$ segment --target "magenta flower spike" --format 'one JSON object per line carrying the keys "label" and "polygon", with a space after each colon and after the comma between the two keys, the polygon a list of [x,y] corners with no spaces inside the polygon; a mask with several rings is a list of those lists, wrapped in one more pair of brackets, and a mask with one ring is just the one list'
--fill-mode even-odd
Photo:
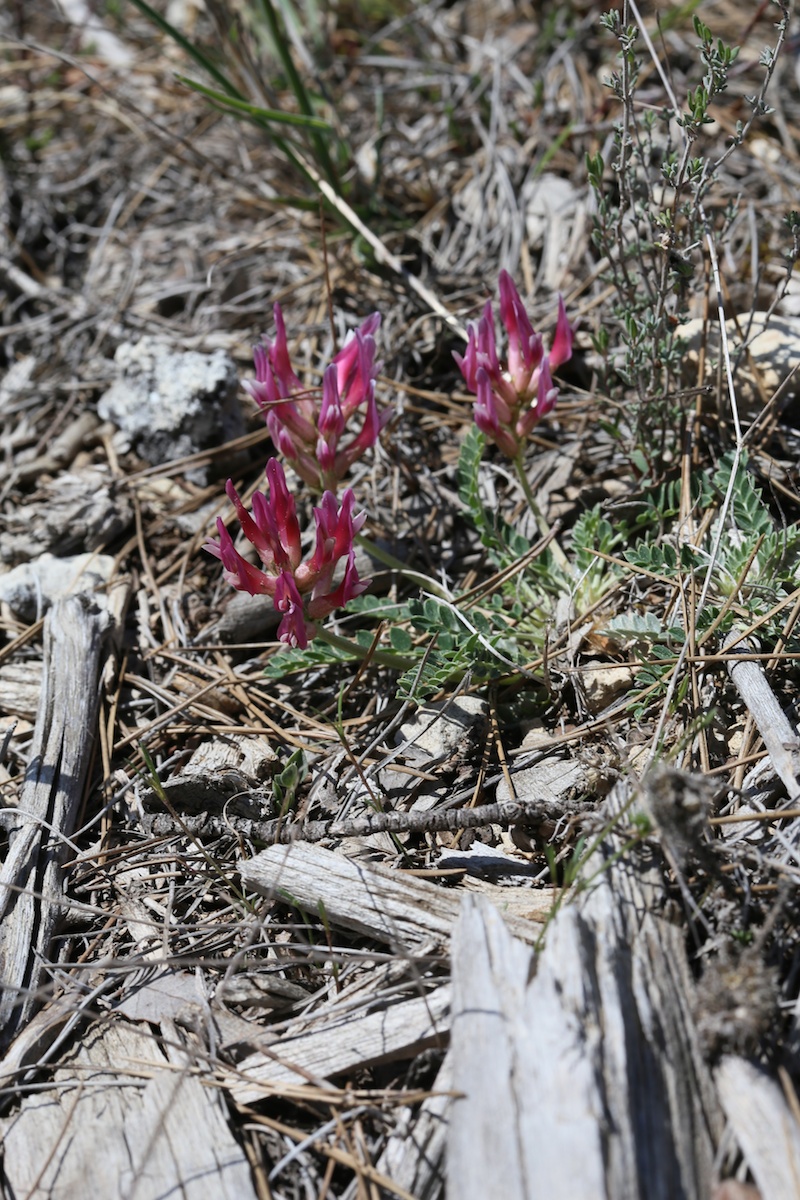
{"label": "magenta flower spike", "polygon": [[558,315],[551,353],[545,357],[542,336],[535,332],[512,278],[505,270],[499,275],[500,319],[507,338],[507,365],[502,366],[498,356],[492,304],[488,300],[479,321],[470,325],[465,355],[453,354],[469,389],[475,394],[474,417],[479,429],[509,457],[515,459],[521,454],[525,440],[538,422],[554,408],[558,394],[550,373],[571,358],[575,330],[568,321],[563,299],[559,297]]}
{"label": "magenta flower spike", "polygon": [[355,564],[354,538],[365,520],[365,513],[353,514],[355,499],[352,489],[345,489],[340,504],[332,492],[326,491],[314,513],[316,536],[314,553],[304,562],[294,499],[288,490],[282,465],[274,458],[267,463],[268,497],[259,492],[253,496],[252,516],[245,508],[230,480],[225,488],[235,508],[244,536],[254,547],[262,565],[258,567],[247,561],[237,550],[222,517],[217,522],[219,540],[209,539],[204,549],[222,561],[225,580],[238,590],[272,596],[275,609],[283,615],[278,628],[278,639],[303,649],[315,632],[313,622],[329,614],[366,589],[370,581],[359,579]]}
{"label": "magenta flower spike", "polygon": [[[374,445],[391,411],[378,420],[374,399],[375,379],[381,367],[375,360],[375,333],[380,325],[380,313],[371,314],[350,336],[324,373],[321,400],[316,389],[305,389],[291,367],[285,325],[280,306],[276,303],[274,310],[276,333],[274,341],[267,339],[253,351],[257,379],[243,382],[243,386],[263,411],[275,447],[309,486],[321,490],[335,490],[351,465],[368,449]],[[343,446],[342,441],[351,418],[366,402],[366,411],[361,430]]]}

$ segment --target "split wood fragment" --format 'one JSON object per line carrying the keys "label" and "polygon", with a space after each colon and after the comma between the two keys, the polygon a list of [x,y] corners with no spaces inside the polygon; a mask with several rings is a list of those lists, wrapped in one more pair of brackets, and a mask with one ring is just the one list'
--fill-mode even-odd
{"label": "split wood fragment", "polygon": [[[4,1195],[50,1197],[93,1195],[98,1197],[135,1196],[135,1200],[153,1200],[171,1193],[189,1200],[255,1200],[256,1195],[246,1154],[232,1134],[221,1093],[204,1085],[177,1049],[167,1058],[145,1027],[116,1020],[94,1028],[65,1055],[55,1072],[53,1088],[24,1096],[17,1112],[0,1123],[4,1152]],[[168,1024],[162,1029],[171,1043],[175,1033]]]}
{"label": "split wood fragment", "polygon": [[[287,847],[274,845],[239,865],[243,884],[270,898],[279,896],[314,914],[322,912],[332,926],[345,928],[402,949],[413,949],[433,942],[443,948],[447,945],[460,908],[459,896],[423,880],[402,875],[390,868],[358,862],[322,848],[299,842]],[[539,927],[526,919],[509,917],[506,925],[518,937],[527,942],[534,942],[540,933]]]}
{"label": "split wood fragment", "polygon": [[266,1094],[287,1084],[298,1086],[310,1083],[319,1087],[319,1081],[395,1059],[410,1059],[431,1046],[446,1046],[449,1036],[449,1018],[450,988],[443,985],[428,995],[416,997],[375,1011],[345,1016],[325,1023],[320,1029],[272,1043],[267,1052],[258,1052],[245,1058],[237,1067],[237,1076],[228,1081],[231,1096],[240,1104],[255,1103]]}
{"label": "split wood fragment", "polygon": [[[661,880],[643,867],[641,855],[626,854],[615,861],[620,839],[611,832],[588,869],[599,874],[590,890],[559,912],[548,928],[545,945],[534,966],[531,950],[512,936],[493,908],[483,899],[465,898],[452,946],[453,998],[451,1041],[454,1092],[448,1143],[448,1196],[501,1195],[507,1200],[543,1195],[555,1200],[586,1196],[616,1200],[697,1200],[710,1194],[715,1148],[723,1126],[710,1075],[698,1047],[691,1006],[693,986],[681,930],[654,914]],[[618,785],[609,799],[610,811],[621,812],[629,799],[626,785]]]}
{"label": "split wood fragment", "polygon": [[58,599],[45,620],[42,686],[29,765],[21,793],[16,832],[12,836],[9,852],[0,872],[0,968],[3,988],[0,997],[0,1031],[6,1042],[17,1028],[25,1024],[39,1003],[38,990],[46,980],[46,964],[50,956],[50,942],[63,905],[63,875],[61,867],[75,823],[93,747],[102,643],[109,624],[109,613],[83,594]]}
{"label": "split wood fragment", "polygon": [[800,1194],[800,1128],[778,1085],[764,1070],[742,1058],[730,1056],[723,1059],[716,1073],[716,1080],[722,1105],[743,1151],[764,1200],[795,1200]]}

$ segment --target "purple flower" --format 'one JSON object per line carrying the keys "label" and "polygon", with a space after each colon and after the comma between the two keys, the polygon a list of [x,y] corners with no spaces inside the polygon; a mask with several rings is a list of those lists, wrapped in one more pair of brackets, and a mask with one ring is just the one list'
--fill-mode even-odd
{"label": "purple flower", "polygon": [[492,303],[488,300],[479,321],[470,327],[465,355],[453,354],[467,385],[476,396],[474,416],[479,429],[509,457],[517,458],[534,426],[554,408],[558,394],[550,373],[571,358],[575,330],[567,318],[563,300],[559,297],[558,316],[550,355],[545,356],[542,336],[535,332],[511,276],[503,270],[499,278],[500,318],[507,337],[507,365],[502,365],[498,359]]}
{"label": "purple flower", "polygon": [[[313,622],[326,616],[365,590],[370,580],[360,580],[355,565],[354,538],[364,521],[364,513],[353,515],[354,495],[351,488],[345,489],[340,505],[332,492],[326,491],[314,513],[316,537],[313,555],[303,562],[300,530],[294,500],[288,490],[283,469],[276,458],[267,463],[268,497],[258,491],[252,498],[252,516],[243,505],[231,481],[227,483],[226,490],[236,510],[244,536],[254,547],[261,563],[260,568],[248,562],[237,550],[222,517],[216,521],[220,540],[209,539],[204,548],[222,561],[225,579],[237,590],[272,596],[275,610],[283,614],[278,630],[279,639],[293,646],[305,647],[314,632]],[[343,574],[337,569],[344,559]],[[340,582],[335,582],[336,574],[341,574]]]}
{"label": "purple flower", "polygon": [[[276,448],[309,486],[320,490],[335,489],[350,467],[365,451],[373,446],[392,413],[388,409],[379,417],[375,400],[375,379],[382,365],[375,362],[375,333],[381,323],[380,313],[371,314],[350,336],[324,373],[321,400],[316,389],[305,389],[291,367],[285,328],[280,306],[277,302],[274,307],[276,334],[274,341],[267,339],[253,351],[257,379],[243,382],[243,387],[256,401],[264,413],[271,436]],[[364,418],[360,431],[344,445],[341,440],[353,415],[363,405]]]}

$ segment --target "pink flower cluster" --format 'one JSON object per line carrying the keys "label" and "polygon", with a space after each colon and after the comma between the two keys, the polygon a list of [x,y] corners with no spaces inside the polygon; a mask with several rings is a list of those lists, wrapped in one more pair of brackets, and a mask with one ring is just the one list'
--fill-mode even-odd
{"label": "pink flower cluster", "polygon": [[[222,561],[226,580],[236,589],[270,596],[280,616],[279,640],[304,648],[315,634],[315,623],[363,592],[370,581],[359,579],[355,564],[354,539],[364,521],[364,513],[353,516],[354,494],[348,487],[337,502],[336,489],[354,462],[375,443],[391,413],[378,414],[374,384],[381,365],[375,362],[375,334],[382,318],[374,312],[351,336],[324,371],[321,389],[305,389],[292,368],[280,305],[274,305],[276,334],[254,350],[256,379],[243,385],[263,410],[274,445],[308,485],[323,492],[319,506],[313,509],[316,536],[312,554],[304,560],[294,498],[289,493],[283,468],[275,457],[267,463],[268,496],[256,491],[249,513],[229,479],[225,489],[235,508],[243,535],[256,550],[261,566],[252,565],[238,552],[222,517],[217,522],[219,540],[210,539],[205,548]],[[542,335],[535,333],[511,277],[504,270],[499,279],[501,320],[508,339],[508,364],[502,367],[498,359],[492,305],[488,301],[478,323],[470,329],[465,356],[455,356],[468,387],[476,394],[475,419],[480,429],[511,457],[517,459],[534,425],[554,407],[558,393],[550,373],[571,357],[574,333],[561,300],[550,356],[544,354]],[[360,430],[347,441],[343,440],[348,424],[358,410],[364,410]]]}
{"label": "pink flower cluster", "polygon": [[[278,631],[279,639],[293,646],[305,647],[314,633],[313,622],[323,618],[365,590],[370,581],[358,579],[353,541],[365,518],[364,514],[353,515],[354,495],[352,489],[345,489],[340,505],[332,492],[326,491],[314,513],[316,539],[313,553],[304,561],[294,498],[288,490],[283,469],[277,459],[271,458],[265,467],[270,494],[254,493],[251,514],[246,510],[232,482],[228,481],[226,491],[236,510],[244,536],[255,548],[263,566],[257,567],[246,561],[237,550],[222,518],[217,519],[219,542],[210,539],[204,548],[222,561],[226,579],[235,589],[273,597],[275,609],[283,614]],[[334,587],[334,572],[342,558],[346,563],[341,581]]]}
{"label": "pink flower cluster", "polygon": [[494,315],[491,300],[487,302],[480,320],[470,327],[466,354],[454,356],[468,387],[477,397],[474,407],[475,421],[481,431],[513,460],[521,454],[526,439],[536,424],[554,408],[559,390],[553,383],[551,372],[570,359],[575,331],[567,319],[563,299],[559,298],[558,317],[550,355],[545,356],[542,336],[534,331],[514,282],[505,270],[499,276],[500,316],[508,341],[508,364],[504,367],[499,362],[495,337]]}
{"label": "pink flower cluster", "polygon": [[[277,303],[274,307],[276,334],[274,341],[266,339],[254,352],[256,380],[243,385],[263,410],[275,447],[309,486],[323,492],[320,504],[313,509],[316,532],[313,554],[304,560],[294,497],[289,493],[283,468],[274,457],[266,465],[269,494],[254,493],[251,513],[246,510],[230,479],[225,489],[235,508],[243,534],[256,551],[262,566],[253,565],[238,552],[222,517],[217,520],[219,540],[210,539],[204,548],[222,561],[226,580],[238,590],[271,596],[276,610],[282,614],[277,637],[290,645],[305,648],[315,632],[315,623],[363,592],[371,581],[359,579],[355,564],[354,539],[365,519],[364,513],[353,516],[354,493],[347,487],[338,502],[335,490],[353,463],[375,443],[392,410],[379,416],[375,399],[375,380],[381,365],[375,363],[375,338],[381,317],[375,312],[350,337],[325,370],[321,389],[305,389],[291,366],[282,311]],[[365,413],[360,431],[343,445],[342,438],[349,421],[362,405]]]}
{"label": "pink flower cluster", "polygon": [[[382,364],[375,362],[375,333],[381,322],[380,314],[374,313],[355,331],[324,372],[321,404],[312,390],[304,388],[291,366],[284,323],[280,306],[276,303],[274,307],[276,334],[274,341],[266,340],[253,351],[257,379],[243,384],[262,409],[275,446],[303,480],[313,488],[334,490],[356,460],[374,445],[392,412],[388,409],[379,415],[375,399],[375,379]],[[363,404],[365,413],[360,432],[345,445],[341,445],[341,438],[351,418]]]}

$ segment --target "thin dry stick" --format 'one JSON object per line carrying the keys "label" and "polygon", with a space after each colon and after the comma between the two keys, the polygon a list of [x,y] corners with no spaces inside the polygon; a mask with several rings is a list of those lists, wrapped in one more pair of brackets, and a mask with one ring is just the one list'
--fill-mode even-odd
{"label": "thin dry stick", "polygon": [[256,821],[244,818],[201,815],[197,817],[185,816],[179,823],[171,816],[159,814],[147,819],[148,833],[159,836],[188,832],[195,837],[200,833],[215,837],[233,833],[258,843],[271,844],[290,844],[296,841],[313,842],[329,839],[364,837],[377,833],[424,833],[449,832],[497,824],[504,825],[519,824],[536,827],[553,817],[549,803],[536,799],[506,801],[469,809],[452,809],[429,812],[377,812],[349,820],[306,821],[287,824],[285,820]]}

